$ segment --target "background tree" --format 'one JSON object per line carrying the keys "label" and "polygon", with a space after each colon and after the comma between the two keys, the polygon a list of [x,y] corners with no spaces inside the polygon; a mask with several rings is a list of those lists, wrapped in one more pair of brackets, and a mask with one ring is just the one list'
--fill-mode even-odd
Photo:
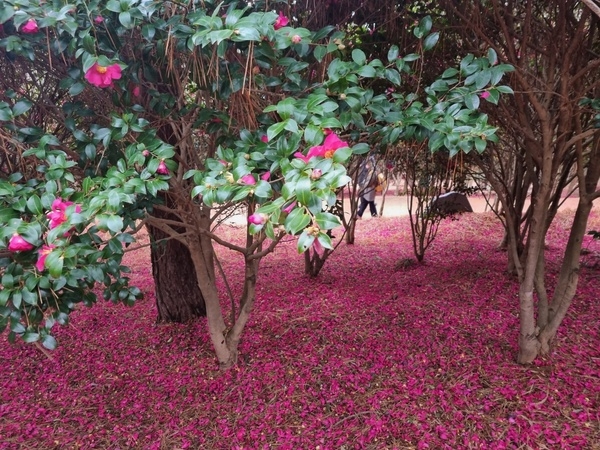
{"label": "background tree", "polygon": [[[510,81],[516,96],[502,103],[500,108],[490,112],[496,122],[507,132],[501,148],[482,157],[480,163],[502,204],[507,234],[509,260],[518,274],[520,283],[520,333],[518,362],[529,363],[540,353],[547,353],[574,296],[577,284],[581,245],[592,203],[600,195],[597,186],[600,169],[600,132],[593,121],[592,99],[598,97],[600,58],[599,18],[578,1],[522,2],[457,2],[446,0],[444,4],[448,22],[460,33],[457,41],[464,50],[488,46],[496,50],[502,60],[512,64],[516,70]],[[558,280],[546,288],[544,244],[546,232],[572,179],[577,179],[579,202]],[[526,202],[530,193],[531,203]]]}

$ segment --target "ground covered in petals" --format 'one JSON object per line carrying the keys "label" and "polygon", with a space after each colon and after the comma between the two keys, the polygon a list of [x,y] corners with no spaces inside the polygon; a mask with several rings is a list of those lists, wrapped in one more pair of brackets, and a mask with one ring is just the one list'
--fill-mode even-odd
{"label": "ground covered in petals", "polygon": [[[600,449],[600,341],[599,318],[600,242],[585,240],[579,291],[560,332],[553,355],[525,368],[515,364],[518,318],[518,287],[514,278],[505,273],[506,255],[497,248],[503,232],[492,214],[472,214],[442,224],[438,237],[422,265],[404,263],[412,255],[407,217],[359,221],[355,245],[341,245],[316,280],[303,276],[303,259],[296,254],[293,240],[284,244],[262,262],[257,305],[241,346],[243,361],[225,374],[217,371],[204,320],[185,325],[157,325],[147,248],[129,254],[134,280],[147,294],[133,309],[104,303],[74,313],[69,326],[56,331],[60,346],[49,359],[33,346],[1,344],[0,353],[0,449],[423,449]],[[572,214],[562,212],[548,237],[549,285],[554,281]],[[239,258],[220,248],[219,258],[233,281],[241,275]],[[220,233],[234,235],[240,229],[222,227]],[[600,229],[600,219],[596,214],[590,227]]]}

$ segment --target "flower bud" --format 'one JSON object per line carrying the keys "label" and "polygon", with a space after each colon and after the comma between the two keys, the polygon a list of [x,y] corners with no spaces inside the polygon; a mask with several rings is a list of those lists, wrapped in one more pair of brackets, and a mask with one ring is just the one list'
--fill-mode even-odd
{"label": "flower bud", "polygon": [[162,175],[167,175],[169,174],[169,170],[166,165],[164,161],[160,161],[160,162],[156,170],[156,173]]}
{"label": "flower bud", "polygon": [[314,180],[318,180],[322,175],[322,170],[320,169],[313,169],[311,173],[310,177],[314,182]]}
{"label": "flower bud", "polygon": [[256,225],[263,225],[268,220],[268,216],[266,214],[260,213],[255,213],[251,215],[248,218],[249,223]]}
{"label": "flower bud", "polygon": [[252,185],[256,184],[256,180],[255,180],[253,175],[251,174],[247,174],[243,176],[238,180],[239,185],[240,184],[248,185]]}

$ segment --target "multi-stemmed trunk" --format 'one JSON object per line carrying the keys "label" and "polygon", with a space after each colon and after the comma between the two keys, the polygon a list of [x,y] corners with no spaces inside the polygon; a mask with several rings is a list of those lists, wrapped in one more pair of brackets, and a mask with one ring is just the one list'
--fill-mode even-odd
{"label": "multi-stemmed trunk", "polygon": [[202,292],[206,306],[206,312],[209,334],[220,368],[227,369],[236,364],[238,360],[238,349],[242,334],[247,323],[255,303],[258,262],[250,255],[245,258],[244,281],[243,295],[240,300],[239,309],[232,324],[227,325],[220,302],[211,256],[213,250],[211,238],[202,234],[188,240],[199,287]]}

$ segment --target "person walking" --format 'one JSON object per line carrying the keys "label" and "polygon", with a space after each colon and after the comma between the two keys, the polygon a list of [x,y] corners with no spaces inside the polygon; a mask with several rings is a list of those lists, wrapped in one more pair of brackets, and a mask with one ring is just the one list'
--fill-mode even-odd
{"label": "person walking", "polygon": [[360,203],[357,213],[357,217],[360,219],[368,206],[372,217],[378,217],[375,201],[376,191],[378,183],[378,178],[375,173],[375,167],[369,160],[365,166],[364,176],[362,178],[361,188]]}

